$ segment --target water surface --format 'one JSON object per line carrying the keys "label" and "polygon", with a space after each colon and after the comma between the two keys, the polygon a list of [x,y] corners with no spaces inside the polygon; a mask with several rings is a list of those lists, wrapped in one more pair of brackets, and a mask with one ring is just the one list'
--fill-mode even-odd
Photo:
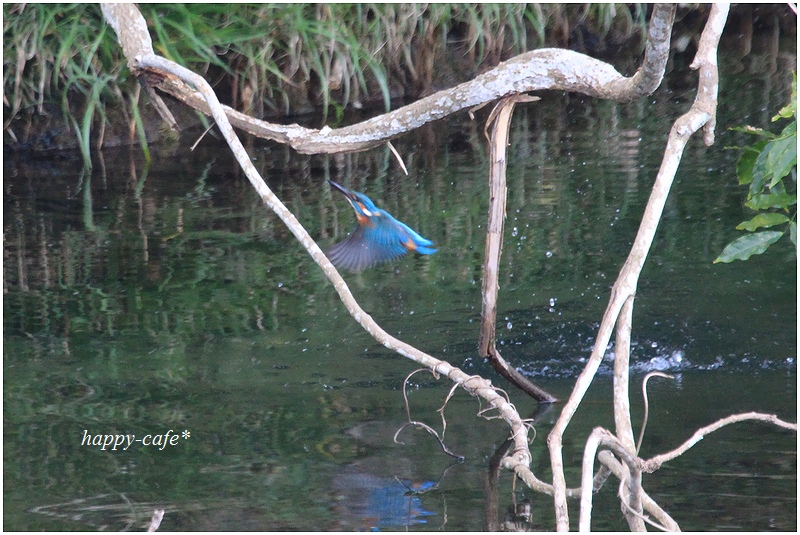
{"label": "water surface", "polygon": [[[406,419],[401,386],[416,366],[377,344],[349,317],[329,284],[279,220],[262,206],[224,147],[208,138],[193,153],[185,146],[157,147],[149,167],[135,149],[97,154],[94,171],[85,174],[71,157],[6,158],[4,165],[4,527],[13,530],[142,529],[156,508],[166,509],[162,527],[171,530],[480,530],[513,519],[508,508],[530,503],[532,529],[554,529],[551,499],[525,491],[502,472],[496,499],[487,498],[490,461],[508,436],[503,423],[478,418],[479,402],[460,391],[447,406],[446,445],[466,460],[456,463],[422,430],[406,429],[398,446],[391,439]],[[787,239],[748,262],[714,266],[711,262],[736,235],[735,225],[748,217],[733,172],[738,153],[724,148],[748,141],[726,128],[746,122],[763,127],[788,97],[787,75],[745,72],[723,79],[717,144],[708,149],[697,137],[689,143],[639,286],[634,312],[632,410],[637,432],[642,415],[641,378],[654,368],[676,375],[676,380],[651,380],[651,416],[641,455],[648,457],[677,447],[698,428],[733,412],[759,411],[797,420],[796,257]],[[635,235],[672,121],[691,106],[694,81],[675,73],[653,97],[625,106],[572,95],[546,94],[540,102],[516,108],[509,151],[509,194],[498,320],[498,347],[506,359],[559,398],[566,398],[590,351],[612,284]],[[475,123],[460,115],[394,141],[411,173],[406,178],[386,148],[347,156],[303,156],[278,146],[253,141],[250,154],[272,188],[323,246],[343,238],[353,225],[352,210],[324,182],[329,178],[369,195],[377,204],[437,243],[440,252],[427,258],[416,256],[345,278],[360,304],[391,334],[467,370],[504,384],[476,354],[485,219],[487,152],[482,130],[485,113]],[[644,481],[645,489],[687,530],[796,530],[797,435],[762,424],[740,424],[715,433]],[[610,362],[606,362],[564,439],[568,483],[578,485],[582,443],[595,425],[612,427]],[[409,382],[412,416],[440,429],[439,409],[451,385],[419,372]],[[160,435],[172,430],[180,439],[164,448],[137,443],[124,452],[82,444],[87,434]],[[612,479],[595,498],[594,529],[625,529]],[[544,481],[550,478],[545,439],[561,407],[537,415],[533,469]],[[536,405],[509,386],[508,391],[523,417],[533,413]]]}

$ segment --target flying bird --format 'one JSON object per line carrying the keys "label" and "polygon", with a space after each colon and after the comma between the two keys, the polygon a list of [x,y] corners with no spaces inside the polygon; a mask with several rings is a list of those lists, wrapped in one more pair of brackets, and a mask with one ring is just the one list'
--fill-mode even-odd
{"label": "flying bird", "polygon": [[411,251],[427,255],[437,252],[433,242],[423,237],[405,224],[396,219],[387,212],[379,208],[364,194],[350,190],[333,181],[329,180],[331,186],[342,193],[355,211],[357,226],[347,238],[327,249],[326,255],[337,268],[358,272],[377,264],[396,259]]}

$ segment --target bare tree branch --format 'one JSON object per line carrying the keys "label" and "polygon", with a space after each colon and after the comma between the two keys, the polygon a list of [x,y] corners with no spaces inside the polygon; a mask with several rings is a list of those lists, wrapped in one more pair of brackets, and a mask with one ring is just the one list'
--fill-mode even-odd
{"label": "bare tree branch", "polygon": [[629,296],[622,308],[616,324],[616,334],[613,384],[614,392],[614,408],[615,430],[617,438],[631,450],[635,451],[633,431],[630,416],[630,408],[629,389],[630,341],[632,325],[633,305],[634,296]]}
{"label": "bare tree branch", "polygon": [[478,353],[481,357],[488,357],[491,366],[506,379],[539,402],[550,403],[557,401],[555,397],[530,381],[504,360],[495,346],[497,301],[499,290],[498,278],[503,239],[503,232],[506,215],[506,201],[507,187],[506,183],[507,153],[510,123],[516,103],[532,102],[540,99],[526,95],[513,95],[501,99],[489,115],[484,133],[490,142],[489,209],[483,265],[481,326],[479,334]]}
{"label": "bare tree branch", "polygon": [[157,531],[163,519],[165,513],[165,509],[157,509],[153,511],[153,515],[147,529],[147,532],[153,532]]}
{"label": "bare tree branch", "polygon": [[[253,165],[210,85],[204,78],[183,67],[153,53],[141,39],[120,38],[129,45],[124,52],[138,54],[131,60],[135,71],[149,70],[165,73],[195,87],[205,100],[219,129],[251,184],[267,206],[278,215],[323,271],[332,284],[349,313],[373,338],[388,348],[430,369],[435,373],[444,375],[474,396],[478,396],[486,400],[489,408],[496,410],[511,428],[515,447],[505,462],[528,467],[531,457],[528,447],[528,430],[513,405],[499,393],[489,380],[468,375],[461,370],[444,361],[437,359],[390,335],[374,321],[372,317],[363,310],[352,295],[344,280],[313,239],[295,217],[268,187]],[[119,34],[131,30],[138,34],[146,31],[146,22],[133,4],[103,4],[103,14],[111,18],[119,17],[116,23],[112,21],[112,26]],[[125,27],[118,21],[125,20]]]}
{"label": "bare tree branch", "polygon": [[[676,8],[675,4],[656,4],[650,22],[644,63],[633,77],[625,78],[609,64],[579,53],[562,49],[540,49],[525,53],[502,63],[472,80],[429,96],[399,109],[351,126],[336,129],[324,128],[316,130],[293,125],[279,125],[258,120],[224,106],[224,111],[233,125],[253,135],[287,144],[301,153],[331,153],[360,151],[375,147],[394,137],[462,110],[472,108],[508,95],[547,89],[578,92],[599,98],[628,102],[651,93],[661,83],[669,51],[670,32]],[[147,29],[136,22],[137,9],[123,4],[103,4],[103,13],[118,35],[122,32],[132,36],[119,39],[134,75],[147,74],[149,84],[175,97],[191,107],[209,115],[213,115],[203,95],[187,86],[180,78],[158,69],[155,65],[138,62],[136,58],[154,54]]]}
{"label": "bare tree branch", "polygon": [[[550,451],[554,490],[554,502],[558,531],[567,531],[569,527],[566,490],[567,486],[564,474],[562,451],[563,434],[589,387],[606,351],[612,331],[625,303],[635,294],[639,276],[653,241],[658,224],[685,146],[692,134],[705,125],[714,120],[718,88],[718,79],[716,55],[719,39],[727,17],[729,4],[714,4],[711,9],[693,67],[701,71],[697,96],[691,110],[674,122],[670,133],[661,166],[658,173],[635,240],[628,257],[612,289],[609,303],[603,317],[592,353],[548,439]],[[710,138],[706,130],[706,142]]]}
{"label": "bare tree branch", "polygon": [[[619,447],[627,450],[628,455],[636,456],[636,451],[630,414],[629,384],[630,346],[634,298],[631,294],[626,300],[622,307],[619,318],[616,323],[616,349],[614,365],[613,387],[614,413],[616,438],[619,442]],[[638,474],[638,484],[634,485],[632,471],[628,468],[628,480],[632,481],[627,492],[624,483],[626,479],[621,479],[620,490],[620,496],[623,506],[623,512],[632,530],[637,532],[646,531],[644,524],[641,497],[641,474],[637,466]],[[583,519],[583,510],[580,517]]]}
{"label": "bare tree branch", "polygon": [[[680,531],[679,525],[642,489],[641,497],[644,510],[651,514],[655,518],[657,522],[666,527],[670,531]],[[609,450],[599,451],[597,455],[598,460],[614,474],[621,481],[625,478],[627,473],[625,468]]]}
{"label": "bare tree branch", "polygon": [[643,462],[643,471],[651,473],[660,468],[662,464],[678,457],[695,445],[707,435],[728,425],[742,421],[755,420],[770,423],[783,428],[797,432],[799,428],[797,424],[784,421],[774,415],[752,412],[731,415],[699,429],[687,440],[677,448]]}
{"label": "bare tree branch", "polygon": [[[668,54],[669,37],[676,6],[657,5],[652,12],[644,64],[632,78],[623,78],[610,65],[567,50],[543,49],[523,54],[472,80],[382,116],[346,128],[313,130],[293,125],[272,125],[221,106],[211,87],[201,76],[154,54],[145,22],[133,4],[103,4],[102,11],[118,35],[133,74],[146,77],[148,83],[213,116],[249,181],[267,206],[278,215],[328,277],[351,316],[383,346],[423,365],[437,375],[442,373],[459,386],[488,403],[486,410],[496,410],[511,428],[512,451],[499,464],[515,472],[532,489],[553,495],[558,530],[569,529],[566,498],[588,493],[588,509],[582,506],[581,529],[589,526],[594,455],[627,485],[622,498],[636,517],[644,509],[670,530],[679,526],[641,490],[641,468],[651,471],[684,452],[707,434],[731,422],[752,419],[767,421],[797,431],[797,425],[784,422],[774,416],[755,413],[733,416],[702,429],[681,447],[643,463],[636,455],[629,421],[617,421],[618,438],[600,429],[585,453],[584,464],[593,464],[584,471],[582,489],[567,489],[561,451],[563,434],[591,382],[617,322],[617,343],[628,355],[633,300],[641,271],[653,239],[666,199],[688,138],[702,127],[706,144],[713,143],[718,83],[716,52],[729,5],[713,5],[693,66],[700,69],[699,91],[692,109],[673,124],[660,169],[635,242],[615,284],[589,362],[548,439],[554,485],[543,483],[529,470],[528,429],[511,402],[488,380],[470,375],[387,334],[356,302],[342,278],[301,224],[264,183],[234,132],[232,124],[258,136],[286,143],[300,152],[313,153],[358,151],[374,147],[423,124],[508,95],[540,89],[561,89],[624,102],[650,93],[659,85]],[[619,390],[620,410],[626,410],[627,388]],[[596,452],[602,446],[611,449],[625,464],[620,464],[609,451]]]}
{"label": "bare tree branch", "polygon": [[623,483],[627,482],[629,487],[626,496],[620,496],[624,503],[629,501],[628,505],[636,514],[625,514],[633,531],[646,531],[641,516],[641,468],[638,457],[631,454],[627,446],[606,430],[598,427],[593,430],[586,442],[584,452],[582,467],[581,495],[579,531],[586,532],[591,530],[591,517],[593,486],[594,459],[599,447],[605,447],[613,451],[623,462],[625,467],[624,474],[620,479]]}

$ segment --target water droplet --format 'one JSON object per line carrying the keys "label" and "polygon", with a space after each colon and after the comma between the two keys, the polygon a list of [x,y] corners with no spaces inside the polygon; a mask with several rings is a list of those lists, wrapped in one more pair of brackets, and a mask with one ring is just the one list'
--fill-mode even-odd
{"label": "water droplet", "polygon": [[547,251],[545,255],[546,255],[547,258],[551,258],[553,255],[552,251]]}
{"label": "water droplet", "polygon": [[512,322],[508,322],[507,325],[507,329],[511,330],[513,326]]}
{"label": "water droplet", "polygon": [[551,307],[554,307],[556,302],[556,299],[554,298],[550,298],[549,303]]}

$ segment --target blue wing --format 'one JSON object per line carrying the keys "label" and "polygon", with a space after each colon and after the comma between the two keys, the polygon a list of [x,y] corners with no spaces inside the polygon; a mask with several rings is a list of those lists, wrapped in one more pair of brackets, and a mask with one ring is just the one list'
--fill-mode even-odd
{"label": "blue wing", "polygon": [[432,242],[424,238],[404,224],[396,220],[386,213],[380,216],[371,218],[373,225],[360,225],[343,241],[332,246],[326,251],[326,255],[337,268],[358,272],[380,263],[396,259],[404,255],[410,250],[415,250],[422,254],[431,254],[437,251]]}
{"label": "blue wing", "polygon": [[[358,226],[346,239],[328,248],[326,255],[337,268],[344,269],[354,272],[359,272],[377,264],[403,256],[407,251],[398,240],[390,240],[387,244],[375,240],[377,233],[366,227]],[[391,246],[393,241],[396,246]]]}

